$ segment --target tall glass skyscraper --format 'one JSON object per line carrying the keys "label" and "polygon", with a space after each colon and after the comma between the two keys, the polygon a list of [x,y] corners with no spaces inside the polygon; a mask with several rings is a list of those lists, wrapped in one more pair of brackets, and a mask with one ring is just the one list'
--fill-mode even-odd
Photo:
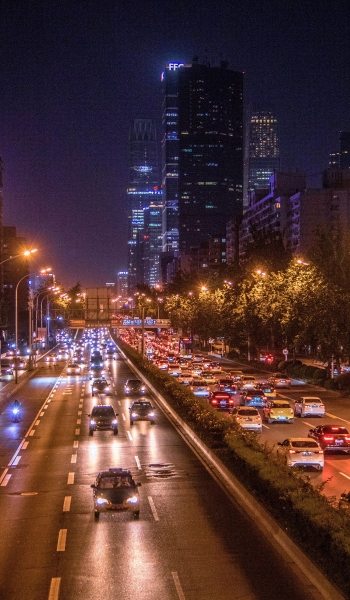
{"label": "tall glass skyscraper", "polygon": [[258,108],[251,111],[249,122],[249,146],[248,167],[249,171],[248,180],[248,192],[258,189],[269,189],[270,176],[276,171],[280,170],[280,156],[277,120],[272,110],[263,108]]}
{"label": "tall glass skyscraper", "polygon": [[149,207],[154,197],[158,198],[161,193],[159,189],[159,177],[157,147],[156,128],[154,122],[150,119],[135,119],[131,126],[129,134],[129,183],[127,191],[128,197],[128,260],[129,282],[129,294],[134,292],[137,284],[144,283],[143,262],[144,208]]}
{"label": "tall glass skyscraper", "polygon": [[164,200],[163,217],[163,252],[171,253],[176,250],[187,252],[191,246],[196,246],[213,235],[225,235],[227,221],[242,213],[243,195],[243,73],[229,70],[226,62],[222,62],[218,68],[194,60],[190,65],[170,62],[162,76],[163,86],[163,132],[162,149],[163,167],[162,176]]}

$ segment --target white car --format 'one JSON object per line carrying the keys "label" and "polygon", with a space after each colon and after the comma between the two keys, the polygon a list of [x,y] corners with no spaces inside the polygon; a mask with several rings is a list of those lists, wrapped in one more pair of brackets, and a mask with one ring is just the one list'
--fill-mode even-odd
{"label": "white car", "polygon": [[209,398],[210,394],[210,392],[209,388],[205,385],[192,385],[191,384],[190,389],[194,395],[198,397]]}
{"label": "white car", "polygon": [[249,376],[243,375],[238,382],[238,384],[241,390],[252,390],[256,389],[257,382],[254,376]]}
{"label": "white car", "polygon": [[323,402],[319,397],[309,396],[303,396],[298,399],[295,403],[294,410],[294,414],[301,417],[312,416],[324,417],[326,411],[325,406]]}
{"label": "white car", "polygon": [[291,467],[298,466],[313,466],[322,472],[324,465],[324,452],[316,440],[308,438],[288,438],[282,442],[278,442],[278,446],[277,453],[284,456],[286,460],[286,464]]}
{"label": "white car", "polygon": [[217,382],[217,378],[212,372],[208,371],[203,371],[201,375],[201,379],[202,379],[208,384],[216,384]]}
{"label": "white car", "polygon": [[262,419],[258,410],[254,407],[237,407],[233,409],[232,414],[233,419],[244,429],[247,430],[262,432]]}

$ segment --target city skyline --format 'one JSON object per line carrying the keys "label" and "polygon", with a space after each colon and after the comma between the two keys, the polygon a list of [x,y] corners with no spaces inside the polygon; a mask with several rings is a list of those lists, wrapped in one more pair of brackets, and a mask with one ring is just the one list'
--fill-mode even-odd
{"label": "city skyline", "polygon": [[96,7],[91,4],[63,2],[59,4],[38,2],[33,7],[21,1],[3,6],[0,24],[2,61],[2,91],[0,97],[0,153],[4,167],[3,180],[4,225],[16,226],[18,233],[39,247],[43,263],[51,265],[58,278],[68,287],[80,280],[83,286],[101,285],[116,278],[118,271],[127,268],[127,218],[126,203],[129,124],[136,118],[151,118],[159,125],[161,116],[161,89],[159,78],[167,61],[190,62],[195,55],[208,58],[212,64],[219,64],[221,58],[228,60],[230,69],[244,72],[247,101],[275,105],[279,126],[282,167],[306,171],[312,184],[328,163],[329,154],[338,147],[339,131],[350,131],[349,113],[350,81],[349,21],[346,0],[318,3],[316,7],[301,2],[263,5],[255,1],[249,4],[218,2],[214,7],[207,1],[175,6],[167,2],[149,1],[146,12],[139,1],[132,5],[122,2]]}

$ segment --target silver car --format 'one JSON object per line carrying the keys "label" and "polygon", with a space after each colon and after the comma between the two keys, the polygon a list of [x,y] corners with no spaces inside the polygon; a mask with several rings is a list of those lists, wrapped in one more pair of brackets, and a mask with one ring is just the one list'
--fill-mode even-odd
{"label": "silver car", "polygon": [[286,464],[291,467],[300,466],[311,466],[315,467],[322,472],[324,465],[324,452],[318,442],[309,438],[288,438],[282,442],[278,442],[278,446],[277,453],[284,456],[286,460]]}
{"label": "silver car", "polygon": [[323,402],[319,397],[309,396],[303,396],[298,399],[295,403],[294,410],[294,414],[301,417],[312,416],[324,417],[326,411],[325,406]]}

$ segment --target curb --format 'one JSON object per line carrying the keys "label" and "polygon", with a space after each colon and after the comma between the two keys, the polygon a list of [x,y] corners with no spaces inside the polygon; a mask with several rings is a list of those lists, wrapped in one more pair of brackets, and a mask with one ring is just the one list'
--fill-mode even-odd
{"label": "curb", "polygon": [[268,513],[262,505],[246,490],[238,480],[216,456],[196,435],[168,404],[161,395],[138,369],[133,364],[118,346],[118,350],[138,377],[146,382],[152,393],[157,399],[163,411],[170,420],[175,423],[186,443],[195,451],[210,473],[214,471],[215,475],[234,499],[255,523],[267,538],[273,538],[280,553],[284,552],[295,566],[294,571],[298,570],[306,577],[311,588],[309,592],[318,598],[325,600],[345,600],[345,598],[309,559],[288,536],[273,518]]}

